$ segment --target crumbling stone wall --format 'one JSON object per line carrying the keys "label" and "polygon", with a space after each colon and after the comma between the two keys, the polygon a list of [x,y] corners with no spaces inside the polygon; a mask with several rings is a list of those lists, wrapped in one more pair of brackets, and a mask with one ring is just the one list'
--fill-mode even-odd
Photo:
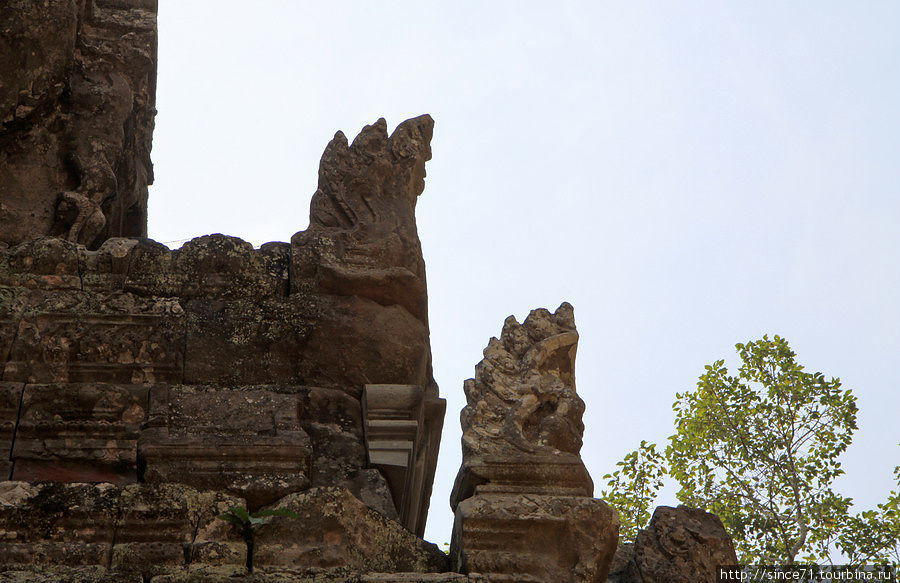
{"label": "crumbling stone wall", "polygon": [[[177,486],[176,498],[225,500],[254,509],[291,500],[317,511],[281,552],[258,550],[264,564],[284,566],[285,555],[305,566],[387,569],[387,563],[365,564],[347,554],[365,555],[358,531],[378,539],[395,528],[421,535],[424,529],[445,405],[432,378],[424,268],[414,218],[415,202],[422,189],[433,123],[426,115],[404,122],[388,137],[384,120],[365,128],[351,145],[339,132],[322,157],[319,188],[312,200],[311,227],[285,243],[271,242],[258,249],[237,238],[218,235],[199,237],[174,250],[146,238],[110,238],[94,251],[64,238],[44,236],[0,250],[0,478],[15,483],[82,483],[75,489],[53,490],[56,500],[77,492],[109,501],[84,510],[84,529],[104,532],[94,553],[76,528],[57,526],[75,518],[54,514],[52,531],[21,530],[15,544],[0,541],[0,563],[65,563],[106,565],[155,564],[147,548],[169,548],[162,564],[213,564],[236,559],[227,537],[199,546],[195,520],[172,534],[152,527],[128,562],[118,559],[131,532],[149,529],[166,509],[148,501],[124,532],[120,522],[132,498],[161,500],[158,490]],[[406,543],[411,559],[403,562],[400,542],[390,551],[396,570],[446,571],[446,556],[411,535]],[[27,497],[11,505],[19,518],[43,507]],[[15,519],[7,517],[7,533],[16,532]],[[333,542],[328,553],[321,548],[322,537]],[[163,503],[186,508],[191,504],[167,500]]]}

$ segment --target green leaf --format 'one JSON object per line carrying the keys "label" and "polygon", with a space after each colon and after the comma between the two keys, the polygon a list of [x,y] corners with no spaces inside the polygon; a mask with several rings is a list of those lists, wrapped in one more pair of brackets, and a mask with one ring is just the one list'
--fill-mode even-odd
{"label": "green leaf", "polygon": [[239,518],[244,521],[249,521],[250,517],[249,513],[245,508],[241,507],[232,507],[228,510]]}

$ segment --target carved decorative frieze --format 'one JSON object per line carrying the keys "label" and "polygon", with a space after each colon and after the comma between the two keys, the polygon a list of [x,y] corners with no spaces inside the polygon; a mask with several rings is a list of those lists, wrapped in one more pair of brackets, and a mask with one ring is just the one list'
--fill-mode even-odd
{"label": "carved decorative frieze", "polygon": [[156,388],[151,394],[149,419],[139,438],[139,455],[143,478],[150,483],[178,482],[200,489],[221,490],[246,498],[249,506],[258,507],[310,486],[311,442],[300,423],[299,400],[296,395],[276,393],[263,389],[228,390],[205,387],[176,386]]}
{"label": "carved decorative frieze", "polygon": [[129,384],[146,384],[162,382],[177,382],[181,379],[184,335],[180,322],[182,311],[177,301],[163,298],[142,298],[129,294],[98,295],[81,292],[70,293],[55,292],[37,296],[27,307],[19,322],[4,370],[4,380],[34,383],[99,382]]}
{"label": "carved decorative frieze", "polygon": [[25,385],[12,457],[14,461],[13,479],[27,481],[104,482],[123,483],[136,481],[136,457],[138,432],[146,417],[149,387],[139,385],[109,385],[100,383]]}

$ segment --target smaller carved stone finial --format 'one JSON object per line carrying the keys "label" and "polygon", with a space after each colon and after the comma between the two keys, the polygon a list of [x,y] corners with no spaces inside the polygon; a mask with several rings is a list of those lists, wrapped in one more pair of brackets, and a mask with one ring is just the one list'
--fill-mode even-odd
{"label": "smaller carved stone finial", "polygon": [[461,415],[463,430],[463,461],[451,497],[455,520],[450,553],[454,568],[464,573],[480,572],[492,580],[580,583],[605,581],[618,536],[618,523],[614,512],[603,501],[592,499],[593,483],[579,455],[582,444],[584,403],[576,393],[574,368],[578,337],[572,306],[564,302],[553,314],[545,309],[533,310],[521,325],[512,315],[505,321],[500,338],[491,339],[473,378],[463,384],[468,402]]}
{"label": "smaller carved stone finial", "polygon": [[476,488],[540,492],[558,494],[592,496],[593,484],[579,454],[582,444],[584,403],[576,393],[574,369],[578,338],[572,305],[564,302],[553,314],[544,308],[533,310],[521,325],[512,315],[506,319],[500,338],[492,338],[484,352],[484,358],[475,368],[475,377],[464,382],[467,405],[461,412],[463,459],[451,499],[451,507],[475,493]]}
{"label": "smaller carved stone finial", "polygon": [[477,365],[475,378],[467,380],[464,385],[468,404],[462,414],[464,452],[469,455],[498,455],[524,453],[579,453],[582,445],[584,403],[576,393],[574,371],[578,334],[575,328],[573,307],[564,302],[554,314],[543,308],[532,311],[521,325],[512,315],[505,320],[500,339],[492,338],[484,352],[484,359]]}

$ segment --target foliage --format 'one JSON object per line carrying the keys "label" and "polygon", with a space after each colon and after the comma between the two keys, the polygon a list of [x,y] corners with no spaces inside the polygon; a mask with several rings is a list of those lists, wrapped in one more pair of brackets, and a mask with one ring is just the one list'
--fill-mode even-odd
{"label": "foliage", "polygon": [[877,510],[868,510],[848,517],[844,524],[837,541],[837,546],[852,564],[890,564],[900,568],[900,466],[896,466],[894,472],[898,489],[890,492],[886,502],[877,506]]}
{"label": "foliage", "polygon": [[656,449],[656,445],[642,440],[639,447],[625,456],[622,461],[617,462],[618,469],[611,474],[607,474],[602,478],[607,481],[606,488],[601,493],[601,497],[618,511],[620,524],[620,544],[634,542],[639,530],[646,526],[651,516],[651,507],[667,473],[663,456]]}
{"label": "foliage", "polygon": [[665,452],[673,475],[682,487],[677,496],[683,503],[717,513],[734,539],[742,562],[791,563],[799,556],[810,562],[827,560],[829,546],[848,511],[850,500],[834,493],[831,488],[834,479],[843,473],[838,457],[850,444],[856,425],[857,404],[850,390],[843,390],[839,379],[826,380],[821,373],[807,373],[797,362],[785,338],[764,336],[761,340],[735,345],[742,362],[736,376],[730,375],[721,359],[706,367],[694,391],[675,395],[676,432]]}
{"label": "foliage", "polygon": [[226,513],[218,515],[217,518],[230,523],[241,535],[247,547],[246,566],[248,573],[253,573],[253,562],[255,543],[255,529],[259,526],[266,523],[273,517],[277,516],[299,518],[297,514],[287,509],[275,509],[263,510],[251,513],[246,508],[240,507],[230,507]]}

